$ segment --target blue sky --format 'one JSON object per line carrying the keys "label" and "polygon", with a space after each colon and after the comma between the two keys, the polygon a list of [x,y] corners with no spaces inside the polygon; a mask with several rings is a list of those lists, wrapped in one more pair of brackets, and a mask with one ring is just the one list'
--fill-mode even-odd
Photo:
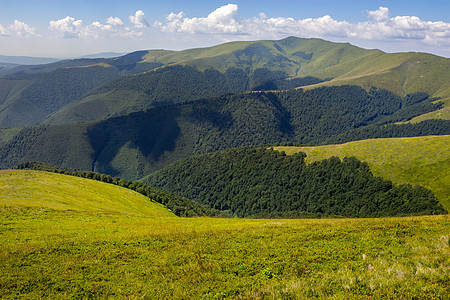
{"label": "blue sky", "polygon": [[192,1],[170,0],[161,1],[137,0],[84,0],[80,1],[50,0],[0,0],[0,55],[22,55],[48,57],[72,57],[101,52],[128,52],[144,49],[172,49],[176,50],[214,45],[229,41],[240,40],[279,39],[290,36],[323,38],[330,41],[347,42],[365,48],[377,48],[387,52],[420,51],[450,57],[450,1],[418,1],[414,0],[382,1],[319,1],[281,1],[230,1],[202,0]]}

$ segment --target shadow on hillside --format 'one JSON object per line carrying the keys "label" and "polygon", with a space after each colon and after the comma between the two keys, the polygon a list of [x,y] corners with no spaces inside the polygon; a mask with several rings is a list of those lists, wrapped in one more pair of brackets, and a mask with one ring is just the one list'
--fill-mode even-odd
{"label": "shadow on hillside", "polygon": [[[125,116],[109,119],[95,124],[88,128],[87,133],[89,141],[94,151],[91,156],[93,163],[92,169],[113,175],[124,174],[124,169],[133,168],[129,166],[138,163],[145,165],[150,161],[150,164],[158,162],[162,155],[167,151],[174,151],[176,147],[176,142],[181,133],[176,119],[180,113],[177,107],[170,108],[157,108],[144,112],[135,113]],[[133,170],[138,172],[143,170]]]}

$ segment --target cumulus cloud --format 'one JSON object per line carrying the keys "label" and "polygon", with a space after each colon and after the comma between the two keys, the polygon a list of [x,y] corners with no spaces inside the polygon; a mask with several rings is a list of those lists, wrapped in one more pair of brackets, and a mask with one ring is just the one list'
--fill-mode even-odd
{"label": "cumulus cloud", "polygon": [[112,16],[107,19],[107,24],[114,26],[119,26],[123,25],[123,21],[120,18],[116,17],[112,17]]}
{"label": "cumulus cloud", "polygon": [[1,23],[0,26],[0,36],[7,36],[8,34],[7,30],[5,30],[7,29],[3,27]]}
{"label": "cumulus cloud", "polygon": [[147,20],[144,15],[144,12],[141,10],[137,10],[134,16],[129,16],[131,23],[133,23],[135,28],[144,28],[149,26],[149,24]]}
{"label": "cumulus cloud", "polygon": [[[23,37],[40,36],[36,33],[36,28],[30,26],[23,22],[16,20],[15,19],[14,23],[8,26],[8,30],[14,33],[18,36]],[[2,29],[0,27],[0,34],[2,33]],[[4,29],[3,27],[3,31],[5,31]]]}
{"label": "cumulus cloud", "polygon": [[77,20],[73,17],[67,16],[66,18],[55,21],[49,21],[49,29],[50,29],[58,33],[58,35],[64,38],[96,38],[116,36],[137,38],[142,36],[142,32],[136,32],[127,27],[123,27],[123,21],[117,17],[110,17],[106,20],[106,24],[103,24],[97,21],[85,26],[82,20]]}
{"label": "cumulus cloud", "polygon": [[63,19],[57,20],[58,21],[53,21],[53,20],[49,22],[49,29],[57,32],[65,38],[76,38],[80,36],[82,31],[83,31],[83,21],[81,20],[75,20],[75,18],[68,16]]}
{"label": "cumulus cloud", "polygon": [[376,21],[382,21],[388,19],[390,14],[389,9],[386,7],[378,7],[380,8],[374,11],[367,11],[369,18],[371,18]]}
{"label": "cumulus cloud", "polygon": [[359,23],[353,26],[352,30],[348,35],[352,37],[358,36],[358,37],[370,40],[384,40],[388,39],[399,40],[415,40],[422,41],[426,43],[434,43],[443,42],[449,44],[450,42],[450,23],[447,23],[440,21],[435,22],[431,21],[425,21],[415,16],[403,16],[389,17],[389,9],[381,7],[378,10],[369,12],[369,17],[373,20],[371,21]]}
{"label": "cumulus cloud", "polygon": [[237,16],[239,7],[235,4],[228,4],[218,8],[205,17],[186,17],[184,12],[170,13],[166,18],[165,22],[155,22],[154,26],[165,32],[197,33],[217,35],[235,35],[250,36],[256,38],[275,38],[290,35],[309,37],[332,38],[332,37],[349,38],[384,41],[395,40],[417,40],[424,43],[439,43],[450,44],[450,23],[426,21],[414,16],[399,16],[391,17],[388,7],[380,7],[376,10],[367,11],[367,20],[363,22],[353,23],[337,20],[328,15],[317,18],[296,19],[287,17],[268,18],[263,12],[256,17],[239,20]]}
{"label": "cumulus cloud", "polygon": [[166,32],[178,32],[193,33],[236,34],[244,33],[244,26],[236,20],[238,10],[238,6],[235,4],[229,4],[218,8],[205,17],[184,18],[184,11],[177,14],[173,13],[169,14],[166,19],[166,24],[162,24],[161,22],[155,22],[155,26]]}
{"label": "cumulus cloud", "polygon": [[255,18],[251,20],[245,20],[243,23],[248,34],[255,34],[259,36],[266,36],[275,37],[281,35],[296,35],[316,37],[332,36],[339,37],[345,37],[351,28],[351,24],[345,21],[337,21],[333,19],[328,15],[317,18],[310,18],[298,20],[291,18],[280,17],[274,18]]}

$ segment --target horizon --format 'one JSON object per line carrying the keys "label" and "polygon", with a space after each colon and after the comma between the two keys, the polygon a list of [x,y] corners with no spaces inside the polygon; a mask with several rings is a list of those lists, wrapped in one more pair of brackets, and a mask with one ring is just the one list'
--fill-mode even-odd
{"label": "horizon", "polygon": [[364,49],[378,49],[388,53],[405,52],[422,52],[450,58],[450,21],[447,13],[450,9],[448,1],[434,0],[423,3],[417,0],[405,1],[336,1],[327,0],[312,4],[305,1],[283,1],[278,3],[262,0],[256,6],[249,1],[197,1],[188,3],[178,0],[162,3],[140,0],[132,0],[125,2],[100,0],[95,2],[84,0],[74,2],[45,0],[41,1],[24,0],[16,2],[0,0],[0,55],[54,58],[72,58],[107,52],[129,53],[140,50],[164,49],[177,51],[195,48],[204,48],[232,41],[276,40],[291,36],[306,38],[318,38],[333,42],[348,43]]}
{"label": "horizon", "polygon": [[[209,46],[201,47],[195,47],[183,49],[176,50],[172,49],[156,48],[152,49],[136,49],[129,52],[122,52],[122,53],[111,51],[106,51],[94,53],[88,53],[78,56],[55,57],[45,56],[14,55],[5,55],[0,52],[0,62],[9,63],[1,60],[2,57],[9,58],[22,58],[41,59],[58,60],[56,61],[64,60],[68,60],[88,58],[113,58],[123,56],[132,53],[142,51],[158,51],[163,50],[180,52],[185,50],[198,49],[208,48],[224,44],[236,42],[254,42],[268,40],[273,41],[277,41],[285,39],[289,37],[293,37],[303,39],[318,39],[330,42],[333,42],[328,40],[319,38],[303,38],[295,36],[288,36],[283,38],[270,40],[270,39],[249,40],[247,41],[242,40],[230,41]],[[352,43],[346,42],[334,42],[332,43],[344,44],[348,44],[367,50],[378,50],[382,51],[386,53],[420,53],[429,54],[446,58],[450,58],[445,56],[440,55],[422,51],[394,51],[390,52],[375,48],[367,48],[358,46]]]}

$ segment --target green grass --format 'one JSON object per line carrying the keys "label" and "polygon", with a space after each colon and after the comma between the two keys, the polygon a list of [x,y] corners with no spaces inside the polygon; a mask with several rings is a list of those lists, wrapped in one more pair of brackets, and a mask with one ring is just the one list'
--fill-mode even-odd
{"label": "green grass", "polygon": [[[291,37],[276,41],[267,40],[246,42],[232,42],[206,48],[189,49],[184,51],[153,54],[149,52],[147,61],[157,61],[167,64],[187,64],[202,70],[213,67],[223,72],[230,67],[242,67],[242,62],[246,61],[251,69],[266,67],[276,70],[282,70],[293,76],[316,76],[320,78],[333,78],[333,80],[319,85],[331,85],[354,84],[369,89],[373,86],[390,90],[401,96],[416,92],[426,92],[431,96],[446,99],[450,98],[450,74],[448,70],[450,66],[450,59],[424,53],[385,53],[379,50],[368,50],[342,43],[334,43],[319,39],[305,39]],[[289,59],[291,63],[281,64],[275,67],[264,60],[268,56],[283,56]],[[258,53],[253,57],[241,52],[253,46],[259,46],[262,52]],[[305,60],[294,54],[300,52],[313,55],[310,60]],[[429,118],[442,118],[442,116],[433,115]],[[447,108],[448,101],[444,101]]]}
{"label": "green grass", "polygon": [[[332,76],[333,80],[309,87],[341,85],[347,84],[360,86],[368,90],[373,86],[389,90],[401,96],[412,93],[419,92],[426,92],[432,97],[439,97],[444,104],[444,108],[450,107],[449,101],[450,95],[450,74],[448,71],[450,67],[450,59],[423,53],[398,53],[392,54],[377,52],[374,51],[366,56],[351,60],[314,73],[311,75],[323,78]],[[433,113],[420,117],[423,119],[449,119],[448,112],[439,114]]]}
{"label": "green grass", "polygon": [[353,156],[368,163],[374,175],[379,176],[392,181],[397,184],[403,184],[405,183],[421,185],[432,190],[435,195],[446,210],[450,211],[450,154],[448,145],[450,144],[450,136],[430,136],[426,137],[397,138],[387,139],[375,139],[359,141],[336,145],[331,145],[312,147],[275,147],[274,150],[285,151],[287,155],[301,151],[307,154],[306,162],[311,162],[335,156],[342,158],[348,156]]}
{"label": "green grass", "polygon": [[[314,88],[318,86],[358,85],[368,90],[373,86],[391,91],[402,97],[408,93],[426,92],[432,97],[439,97],[443,99],[445,109],[450,108],[450,72],[450,59],[423,53],[385,53],[379,50],[368,50],[342,43],[334,43],[319,39],[304,39],[291,37],[276,41],[267,40],[231,42],[205,48],[188,49],[183,51],[169,51],[161,50],[149,51],[143,58],[142,62],[159,62],[165,66],[148,72],[158,72],[164,67],[176,65],[187,65],[201,71],[212,68],[224,72],[231,68],[243,69],[249,75],[258,68],[266,68],[272,71],[281,71],[293,77],[313,76],[324,79],[333,77],[333,80],[303,88]],[[118,89],[116,84],[111,85],[105,84],[100,92],[95,90],[85,97],[69,104],[52,113],[44,123],[66,123],[99,120],[113,116],[139,111],[149,108],[149,96],[142,91],[122,86]],[[444,110],[438,113],[432,112],[412,122],[425,119],[449,119],[448,111]],[[159,86],[162,92],[172,89],[171,83],[161,82]],[[150,97],[157,97],[164,93],[156,92]],[[163,97],[162,101],[174,101],[172,96],[167,99]],[[125,76],[123,80],[127,82],[134,77]]]}
{"label": "green grass", "polygon": [[152,217],[159,216],[171,217],[175,216],[163,206],[151,201],[146,197],[128,189],[109,184],[104,184],[100,182],[67,175],[29,170],[30,171],[17,171],[7,170],[5,171],[0,171],[0,206],[6,207],[13,206],[40,208],[46,208],[60,210],[69,210],[117,213],[137,214],[141,214]]}
{"label": "green grass", "polygon": [[[91,198],[82,187],[96,188],[99,192],[112,188],[120,193],[116,187],[79,178],[73,178],[76,182],[65,182],[68,176],[28,171],[3,171],[0,175],[2,191],[10,191],[0,196],[2,201],[16,189],[21,191],[8,199],[8,205],[1,205],[0,213],[0,299],[73,298],[224,299],[302,299],[310,298],[349,299],[447,299],[450,295],[450,279],[448,275],[450,264],[450,218],[446,216],[370,219],[271,220],[227,219],[197,218],[191,219],[174,217],[161,210],[160,216],[143,213],[121,213],[117,211],[91,209]],[[72,198],[77,204],[66,203],[69,210],[59,209],[59,200],[49,196],[46,207],[23,207],[23,199],[42,199],[46,196],[36,196],[36,191],[53,191],[61,180],[73,193]],[[130,199],[117,201],[140,201],[131,194]],[[16,185],[5,185],[9,181]]]}

